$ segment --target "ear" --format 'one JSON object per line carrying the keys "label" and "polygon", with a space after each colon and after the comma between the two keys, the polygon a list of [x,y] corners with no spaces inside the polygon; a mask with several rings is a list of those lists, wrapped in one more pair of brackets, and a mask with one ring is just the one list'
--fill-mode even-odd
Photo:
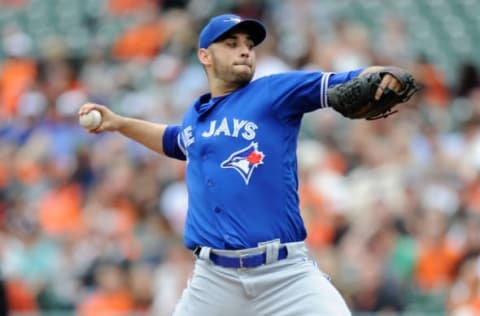
{"label": "ear", "polygon": [[211,54],[208,49],[202,48],[200,48],[197,52],[197,56],[201,64],[202,64],[205,66],[207,66],[211,64]]}

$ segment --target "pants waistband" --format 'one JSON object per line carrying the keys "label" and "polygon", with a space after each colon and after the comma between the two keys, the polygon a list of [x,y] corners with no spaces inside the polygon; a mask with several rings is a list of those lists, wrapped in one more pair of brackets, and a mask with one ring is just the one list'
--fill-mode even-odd
{"label": "pants waistband", "polygon": [[238,250],[219,250],[208,247],[198,247],[194,250],[194,254],[200,259],[208,260],[214,264],[220,266],[227,268],[253,268],[288,258],[291,255],[297,250],[302,250],[306,248],[303,242],[286,243],[282,244],[277,240],[260,243],[258,247]]}

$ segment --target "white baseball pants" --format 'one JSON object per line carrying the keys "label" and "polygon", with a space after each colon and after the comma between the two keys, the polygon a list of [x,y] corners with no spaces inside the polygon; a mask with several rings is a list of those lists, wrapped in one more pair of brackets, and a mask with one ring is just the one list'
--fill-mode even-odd
{"label": "white baseball pants", "polygon": [[[277,242],[264,243],[257,248],[236,251],[214,250],[207,248],[202,249],[196,261],[194,271],[189,283],[176,307],[173,316],[323,316],[352,316],[349,310],[340,294],[327,278],[324,273],[320,271],[315,262],[309,259],[307,248],[303,242],[282,244],[287,246],[288,252],[288,258],[281,260],[275,260],[280,244]],[[255,268],[246,268],[240,269],[226,268],[215,265],[208,259],[210,250],[220,255],[231,256],[238,256],[242,253],[255,253],[266,251],[268,263]]]}

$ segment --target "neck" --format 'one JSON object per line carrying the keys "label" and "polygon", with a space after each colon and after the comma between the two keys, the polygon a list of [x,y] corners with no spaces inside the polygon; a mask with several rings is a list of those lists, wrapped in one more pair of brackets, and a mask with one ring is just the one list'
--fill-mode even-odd
{"label": "neck", "polygon": [[242,87],[243,85],[235,83],[229,82],[231,83],[227,83],[223,81],[213,79],[213,80],[210,81],[209,86],[211,94],[211,97],[217,97],[226,95],[231,93]]}

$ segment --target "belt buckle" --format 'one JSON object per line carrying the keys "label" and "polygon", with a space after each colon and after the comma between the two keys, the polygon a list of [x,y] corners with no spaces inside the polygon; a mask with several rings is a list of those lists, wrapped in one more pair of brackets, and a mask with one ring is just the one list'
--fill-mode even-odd
{"label": "belt buckle", "polygon": [[238,269],[246,269],[246,267],[244,267],[243,259],[247,257],[248,257],[248,253],[243,253],[245,254],[240,254],[239,259],[240,264],[240,268]]}

